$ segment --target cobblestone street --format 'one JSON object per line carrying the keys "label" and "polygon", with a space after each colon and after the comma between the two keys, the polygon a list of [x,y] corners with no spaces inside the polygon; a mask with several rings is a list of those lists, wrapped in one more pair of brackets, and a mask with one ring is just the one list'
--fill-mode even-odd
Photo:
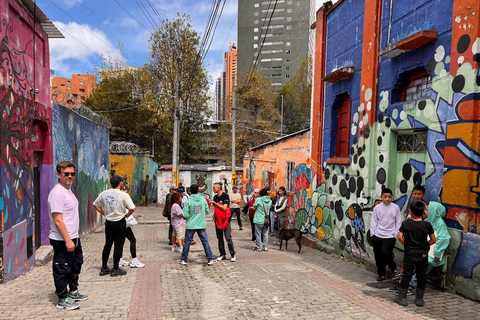
{"label": "cobblestone street", "polygon": [[[375,281],[376,275],[366,270],[365,265],[342,259],[339,255],[326,253],[304,246],[301,253],[297,253],[297,247],[292,239],[288,251],[279,251],[271,236],[268,252],[253,252],[249,226],[239,232],[235,219],[232,224],[234,242],[237,253],[237,262],[221,261],[209,267],[199,241],[191,249],[187,266],[177,265],[178,253],[172,253],[167,243],[168,225],[160,213],[159,207],[138,207],[136,214],[139,224],[133,227],[137,242],[138,259],[147,265],[142,269],[126,268],[129,274],[119,277],[99,276],[104,238],[103,228],[82,238],[85,260],[80,278],[80,292],[89,295],[89,299],[80,303],[80,309],[72,311],[57,310],[50,262],[0,287],[0,319],[253,319],[475,319],[479,319],[478,303],[428,286],[425,296],[426,307],[420,309],[413,304],[414,296],[409,296],[409,307],[401,307],[393,302],[394,294],[385,289],[376,289],[366,284]],[[207,232],[214,255],[218,254],[217,243],[213,223],[209,220]],[[130,260],[127,240],[123,252],[124,259]]]}

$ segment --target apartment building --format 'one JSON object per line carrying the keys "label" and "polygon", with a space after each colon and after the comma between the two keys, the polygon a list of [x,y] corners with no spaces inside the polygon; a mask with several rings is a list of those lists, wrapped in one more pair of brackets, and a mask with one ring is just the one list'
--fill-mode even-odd
{"label": "apartment building", "polygon": [[56,89],[67,94],[71,97],[75,98],[77,102],[81,103],[85,102],[87,96],[95,89],[96,85],[96,78],[94,75],[86,74],[73,74],[71,79],[59,77],[55,77],[51,78],[52,95]]}
{"label": "apartment building", "polygon": [[234,88],[237,84],[237,51],[236,44],[230,41],[230,51],[223,53],[223,70],[221,76],[217,78],[216,85],[216,121],[232,121],[232,102]]}
{"label": "apartment building", "polygon": [[256,1],[239,1],[238,14],[238,71],[240,80],[253,69],[262,71],[271,81],[278,91],[283,84],[289,82],[297,73],[301,63],[306,57],[309,51],[309,43],[311,0],[274,0],[264,1],[258,0]]}

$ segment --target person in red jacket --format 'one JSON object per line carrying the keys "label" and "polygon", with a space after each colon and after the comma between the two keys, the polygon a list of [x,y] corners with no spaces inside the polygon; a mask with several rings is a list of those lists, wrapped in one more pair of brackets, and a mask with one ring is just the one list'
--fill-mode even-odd
{"label": "person in red jacket", "polygon": [[236,258],[234,246],[231,234],[231,225],[230,227],[231,216],[230,207],[229,209],[230,202],[228,194],[224,193],[222,190],[222,185],[219,181],[213,184],[213,190],[215,194],[212,203],[214,206],[214,218],[218,242],[218,246],[220,253],[219,257],[215,260],[220,261],[226,259],[226,254],[224,241],[224,237],[226,239],[229,251],[231,255],[231,261],[235,263]]}
{"label": "person in red jacket", "polygon": [[255,229],[255,224],[253,223],[253,219],[256,211],[253,207],[254,202],[255,203],[256,198],[258,198],[260,194],[260,189],[254,189],[253,197],[252,198],[249,203],[249,209],[248,214],[251,226],[252,232],[252,237],[251,242],[256,242]]}

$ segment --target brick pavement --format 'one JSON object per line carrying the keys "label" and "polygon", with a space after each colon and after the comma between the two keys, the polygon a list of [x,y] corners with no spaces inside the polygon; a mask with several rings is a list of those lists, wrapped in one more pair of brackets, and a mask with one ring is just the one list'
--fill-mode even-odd
{"label": "brick pavement", "polygon": [[[413,296],[409,297],[409,307],[401,307],[393,302],[394,295],[386,289],[377,289],[367,286],[366,282],[375,282],[375,274],[368,272],[363,264],[345,260],[335,254],[327,254],[305,246],[298,255],[295,243],[291,242],[290,251],[279,251],[277,247],[271,245],[268,252],[253,253],[249,227],[233,231],[234,242],[237,253],[237,262],[222,261],[211,267],[205,265],[206,260],[201,243],[192,246],[187,267],[174,263],[179,257],[179,253],[172,253],[166,241],[168,226],[157,207],[139,207],[136,214],[140,223],[133,228],[137,239],[137,253],[140,260],[147,265],[142,269],[127,269],[128,274],[122,277],[98,276],[104,239],[103,228],[82,238],[85,260],[80,279],[80,290],[89,295],[89,299],[81,303],[81,309],[73,311],[63,311],[55,308],[56,299],[51,272],[51,263],[38,267],[11,282],[0,286],[0,319],[236,319],[470,319],[479,319],[477,303],[454,294],[444,292],[428,287],[425,296],[426,306],[420,309],[413,304]],[[209,241],[214,254],[218,254],[217,243],[212,222],[208,222]],[[130,258],[127,240],[124,249],[124,258]]]}

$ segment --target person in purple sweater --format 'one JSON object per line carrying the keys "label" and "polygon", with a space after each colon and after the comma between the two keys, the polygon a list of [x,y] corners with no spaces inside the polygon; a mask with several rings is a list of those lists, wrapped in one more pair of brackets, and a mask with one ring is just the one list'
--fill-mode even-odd
{"label": "person in purple sweater", "polygon": [[387,264],[393,274],[397,273],[397,266],[394,257],[393,251],[398,233],[401,223],[401,213],[399,208],[396,204],[392,203],[392,191],[387,188],[382,190],[381,199],[383,201],[374,208],[370,224],[370,233],[373,245],[378,277],[377,276],[377,281],[385,281],[386,269]]}

